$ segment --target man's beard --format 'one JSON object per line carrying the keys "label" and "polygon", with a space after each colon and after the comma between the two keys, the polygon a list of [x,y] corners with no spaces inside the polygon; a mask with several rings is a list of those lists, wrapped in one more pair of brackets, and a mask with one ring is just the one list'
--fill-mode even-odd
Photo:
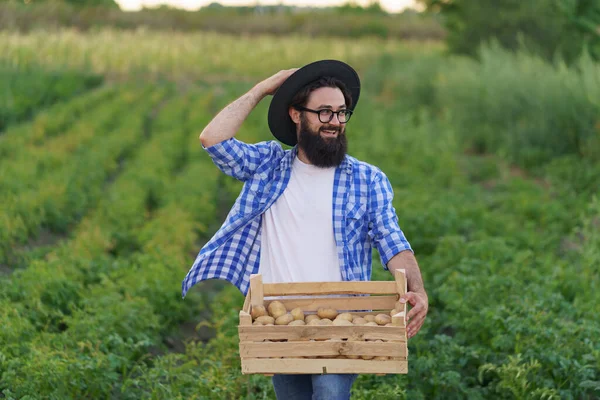
{"label": "man's beard", "polygon": [[[305,117],[301,114],[300,121],[300,133],[298,145],[303,150],[311,164],[323,168],[336,167],[340,165],[346,155],[347,149],[347,140],[345,132],[342,133],[342,126],[322,126],[319,131],[313,131]],[[321,130],[326,130],[337,131],[337,137],[324,139],[321,135]]]}

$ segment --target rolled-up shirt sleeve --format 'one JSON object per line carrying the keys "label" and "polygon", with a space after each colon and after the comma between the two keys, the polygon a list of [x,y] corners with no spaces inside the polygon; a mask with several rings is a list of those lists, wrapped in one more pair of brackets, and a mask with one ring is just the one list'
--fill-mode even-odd
{"label": "rolled-up shirt sleeve", "polygon": [[407,250],[413,251],[398,223],[398,217],[392,203],[394,195],[393,190],[388,178],[381,170],[378,170],[370,186],[370,216],[370,222],[371,236],[379,252],[382,265],[387,270],[387,263],[393,256],[402,251]]}
{"label": "rolled-up shirt sleeve", "polygon": [[245,181],[251,177],[260,167],[271,160],[276,153],[280,148],[275,141],[268,141],[251,144],[245,143],[235,138],[231,138],[208,147],[202,146],[211,158],[214,164],[224,173],[241,181]]}

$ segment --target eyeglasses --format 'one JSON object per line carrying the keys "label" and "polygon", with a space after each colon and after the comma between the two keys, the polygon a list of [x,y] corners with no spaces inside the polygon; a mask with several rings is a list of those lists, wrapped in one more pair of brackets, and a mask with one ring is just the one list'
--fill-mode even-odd
{"label": "eyeglasses", "polygon": [[321,123],[326,123],[330,122],[333,118],[335,113],[340,123],[347,123],[352,115],[353,111],[348,109],[338,110],[340,111],[335,112],[329,109],[314,110],[310,109],[300,106],[294,106],[294,108],[300,111],[306,111],[318,114],[319,119]]}

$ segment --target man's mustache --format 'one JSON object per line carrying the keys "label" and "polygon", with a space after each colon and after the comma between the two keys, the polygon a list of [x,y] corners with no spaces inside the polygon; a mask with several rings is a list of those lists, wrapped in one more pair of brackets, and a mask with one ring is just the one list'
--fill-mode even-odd
{"label": "man's mustache", "polygon": [[318,130],[321,132],[325,130],[330,131],[334,131],[341,134],[342,128],[338,126],[339,127],[334,126],[330,126],[328,127],[322,127]]}

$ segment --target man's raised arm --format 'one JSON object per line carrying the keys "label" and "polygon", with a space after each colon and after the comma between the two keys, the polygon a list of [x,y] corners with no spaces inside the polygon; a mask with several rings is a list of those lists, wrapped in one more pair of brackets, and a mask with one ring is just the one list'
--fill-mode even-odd
{"label": "man's raised arm", "polygon": [[265,96],[274,94],[278,87],[292,74],[298,69],[294,68],[295,69],[283,70],[257,84],[245,94],[227,106],[213,118],[211,122],[204,128],[199,137],[202,145],[206,148],[234,137],[239,130],[242,124],[251,112]]}

